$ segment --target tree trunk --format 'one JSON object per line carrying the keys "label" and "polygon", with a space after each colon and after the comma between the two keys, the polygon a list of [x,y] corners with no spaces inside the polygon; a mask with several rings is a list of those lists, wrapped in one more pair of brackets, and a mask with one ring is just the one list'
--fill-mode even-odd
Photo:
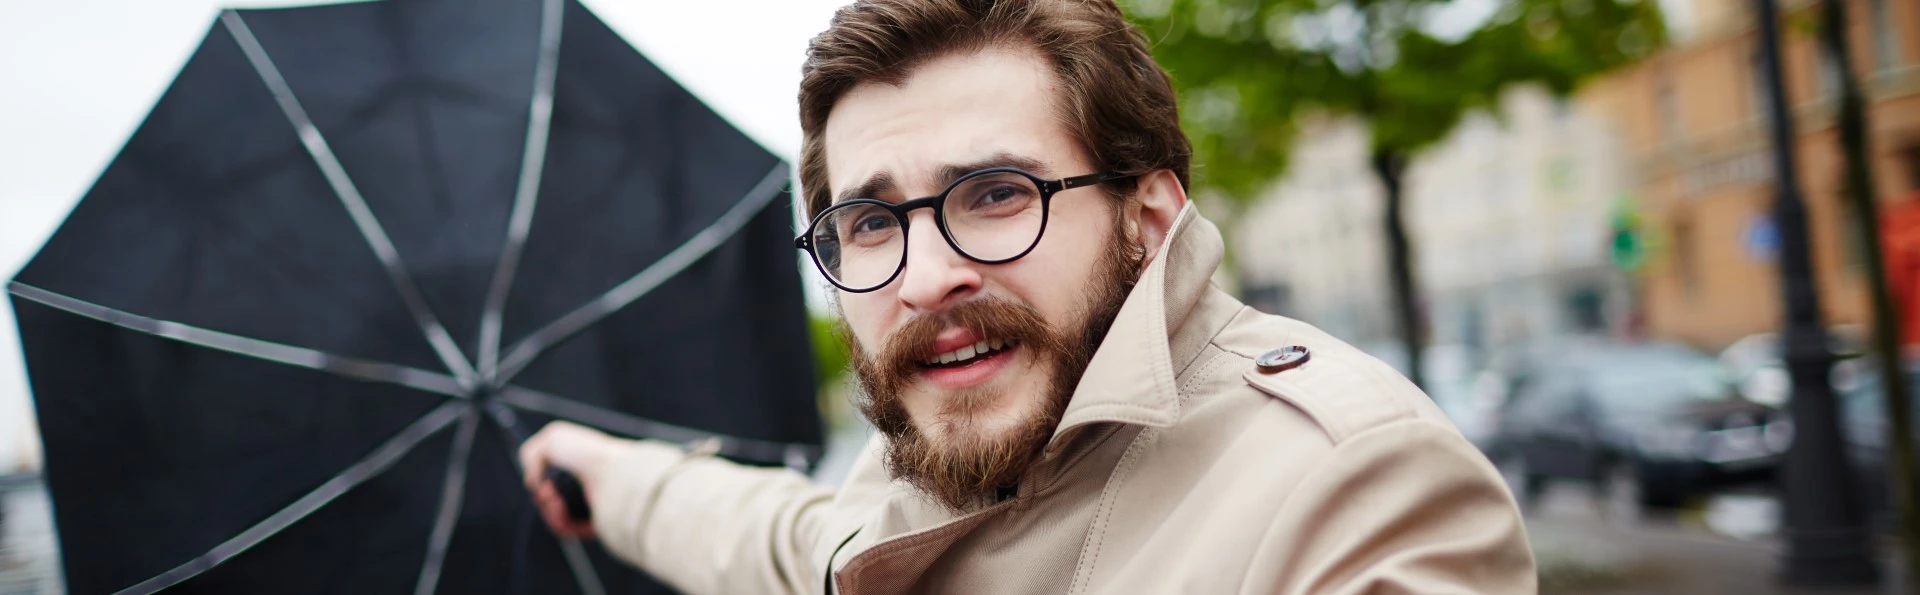
{"label": "tree trunk", "polygon": [[1822,0],[1821,43],[1838,75],[1839,91],[1836,122],[1844,158],[1845,176],[1844,193],[1856,215],[1870,282],[1874,345],[1877,350],[1889,424],[1889,480],[1892,485],[1891,500],[1904,537],[1909,582],[1913,589],[1920,590],[1914,574],[1920,571],[1920,518],[1915,511],[1916,490],[1908,388],[1899,341],[1900,315],[1892,302],[1887,279],[1871,167],[1864,102],[1847,48],[1844,0]]}
{"label": "tree trunk", "polygon": [[1411,259],[1410,242],[1402,216],[1403,198],[1402,177],[1407,159],[1405,154],[1389,149],[1376,149],[1371,157],[1371,166],[1386,191],[1383,218],[1391,290],[1393,294],[1393,306],[1400,333],[1406,350],[1409,380],[1424,389],[1423,365],[1424,331]]}

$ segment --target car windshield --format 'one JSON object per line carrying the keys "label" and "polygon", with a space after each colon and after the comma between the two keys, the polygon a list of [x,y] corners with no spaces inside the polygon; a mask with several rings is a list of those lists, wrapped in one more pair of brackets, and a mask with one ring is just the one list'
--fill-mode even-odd
{"label": "car windshield", "polygon": [[1719,400],[1727,395],[1727,387],[1713,361],[1681,351],[1660,350],[1636,353],[1620,353],[1596,358],[1589,370],[1594,396],[1602,406],[1619,411],[1643,411],[1693,402]]}

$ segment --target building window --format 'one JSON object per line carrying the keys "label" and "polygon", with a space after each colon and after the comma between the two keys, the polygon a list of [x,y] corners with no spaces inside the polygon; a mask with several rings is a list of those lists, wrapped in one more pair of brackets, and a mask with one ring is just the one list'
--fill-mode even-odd
{"label": "building window", "polygon": [[1870,0],[1871,24],[1873,31],[1873,42],[1877,70],[1883,72],[1895,69],[1899,60],[1898,54],[1900,46],[1896,28],[1890,10],[1890,0]]}
{"label": "building window", "polygon": [[1664,67],[1655,70],[1655,106],[1664,143],[1675,143],[1681,141],[1683,134],[1676,85],[1672,77]]}
{"label": "building window", "polygon": [[1824,45],[1818,45],[1816,51],[1818,56],[1816,66],[1819,84],[1819,98],[1838,98],[1841,87],[1841,73],[1833,55],[1826,50]]}
{"label": "building window", "polygon": [[1672,237],[1674,264],[1684,296],[1691,301],[1698,295],[1700,286],[1694,226],[1690,216],[1684,213],[1677,213],[1672,224]]}
{"label": "building window", "polygon": [[1748,87],[1750,103],[1753,118],[1758,119],[1764,118],[1769,108],[1769,94],[1767,90],[1767,74],[1764,67],[1763,57],[1757,47],[1748,54],[1748,63],[1749,83]]}
{"label": "building window", "polygon": [[1838,189],[1837,197],[1840,216],[1839,231],[1842,268],[1851,273],[1859,274],[1866,270],[1866,245],[1859,214],[1850,195],[1853,190],[1843,174],[1840,180],[1833,186]]}
{"label": "building window", "polygon": [[1578,286],[1568,292],[1566,300],[1567,312],[1575,330],[1585,333],[1597,332],[1605,330],[1605,295],[1603,289],[1593,286]]}

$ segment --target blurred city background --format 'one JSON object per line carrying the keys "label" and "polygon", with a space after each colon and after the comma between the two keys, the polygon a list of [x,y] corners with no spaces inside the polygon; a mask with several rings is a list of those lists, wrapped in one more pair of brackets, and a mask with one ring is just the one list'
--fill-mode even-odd
{"label": "blurred city background", "polygon": [[[1912,592],[1913,424],[1893,414],[1920,377],[1920,3],[1913,0],[1778,0],[1777,53],[1794,176],[1779,175],[1768,39],[1757,26],[1761,0],[1130,0],[1122,3],[1150,37],[1183,94],[1183,117],[1197,147],[1195,199],[1227,232],[1231,253],[1216,282],[1257,308],[1311,322],[1413,375],[1511,482],[1527,513],[1545,593]],[[152,106],[224,3],[87,1],[0,4],[0,269],[10,276],[35,253]],[[678,81],[776,155],[793,160],[799,143],[793,98],[803,46],[843,1],[678,3],[585,1],[587,6]],[[0,302],[0,595],[62,591],[29,388],[5,300]],[[832,430],[818,479],[835,482],[868,431],[846,405],[845,350],[829,335],[821,281],[808,277],[821,403]],[[1786,472],[1789,453],[1811,436],[1824,447],[1801,447],[1801,469],[1844,469],[1837,487],[1815,471]],[[1830,363],[1826,392],[1794,381]],[[1784,298],[1799,278],[1809,287],[1798,310]],[[1876,316],[1875,289],[1881,286],[1892,318]],[[1782,180],[1801,209],[1780,209]]]}

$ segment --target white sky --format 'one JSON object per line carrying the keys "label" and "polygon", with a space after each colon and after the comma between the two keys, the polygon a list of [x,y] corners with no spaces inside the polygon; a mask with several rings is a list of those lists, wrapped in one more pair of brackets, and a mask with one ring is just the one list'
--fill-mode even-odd
{"label": "white sky", "polygon": [[[0,3],[0,279],[11,278],[44,242],[134,130],[208,30],[221,6],[287,6],[327,2],[287,0],[11,0]],[[674,0],[582,0],[604,20],[707,103],[774,152],[792,161],[800,144],[795,95],[805,42],[825,27],[834,9],[847,0],[730,0],[726,2],[690,2]],[[31,434],[32,414],[15,325],[8,301],[0,298],[0,474],[37,460],[37,439]]]}

